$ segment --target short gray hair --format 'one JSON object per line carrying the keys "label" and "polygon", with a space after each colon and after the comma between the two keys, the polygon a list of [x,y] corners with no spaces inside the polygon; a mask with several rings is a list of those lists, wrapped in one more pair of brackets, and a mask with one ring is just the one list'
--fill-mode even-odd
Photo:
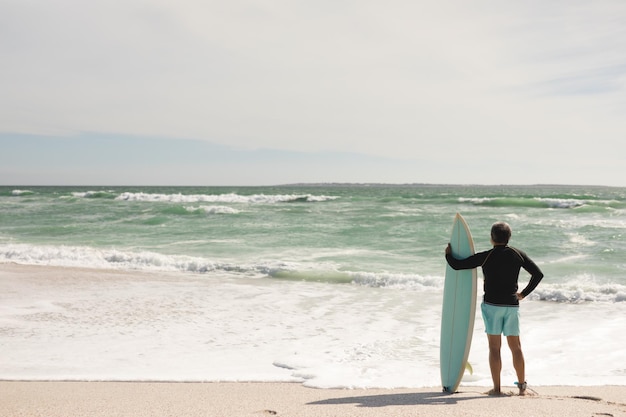
{"label": "short gray hair", "polygon": [[511,236],[512,232],[510,226],[505,222],[497,222],[492,225],[491,232],[491,238],[494,243],[503,244],[507,244]]}

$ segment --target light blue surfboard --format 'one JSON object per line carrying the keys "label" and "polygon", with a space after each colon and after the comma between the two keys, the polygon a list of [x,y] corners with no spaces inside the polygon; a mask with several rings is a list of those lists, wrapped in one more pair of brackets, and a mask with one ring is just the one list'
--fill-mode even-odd
{"label": "light blue surfboard", "polygon": [[[454,271],[450,266],[446,265],[441,326],[440,351],[440,367],[443,392],[455,393],[465,371],[471,344],[475,317],[477,288],[477,273],[476,269]],[[450,242],[453,256],[460,259],[473,255],[475,251],[472,237],[467,224],[461,215],[457,213],[454,220]]]}

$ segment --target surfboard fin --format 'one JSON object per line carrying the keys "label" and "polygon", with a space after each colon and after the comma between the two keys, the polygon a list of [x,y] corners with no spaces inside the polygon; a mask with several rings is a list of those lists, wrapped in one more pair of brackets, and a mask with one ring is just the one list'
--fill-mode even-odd
{"label": "surfboard fin", "polygon": [[465,369],[470,375],[473,375],[473,370],[472,365],[468,362],[470,361],[466,362]]}

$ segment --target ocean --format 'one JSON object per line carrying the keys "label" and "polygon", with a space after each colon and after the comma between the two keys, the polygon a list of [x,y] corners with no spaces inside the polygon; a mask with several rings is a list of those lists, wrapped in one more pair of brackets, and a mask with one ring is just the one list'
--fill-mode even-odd
{"label": "ocean", "polygon": [[[321,184],[262,187],[0,187],[0,379],[151,381],[290,381],[320,388],[337,387],[439,387],[439,335],[446,246],[457,211],[468,221],[478,251],[490,248],[489,229],[494,221],[507,221],[514,231],[510,244],[524,250],[542,269],[546,278],[521,305],[522,337],[529,385],[626,385],[626,188],[558,185],[500,186]],[[461,386],[490,386],[485,330],[478,310],[469,360],[474,372],[465,375]],[[516,381],[507,346],[503,346],[503,385]],[[529,275],[521,271],[520,289],[526,284]]]}

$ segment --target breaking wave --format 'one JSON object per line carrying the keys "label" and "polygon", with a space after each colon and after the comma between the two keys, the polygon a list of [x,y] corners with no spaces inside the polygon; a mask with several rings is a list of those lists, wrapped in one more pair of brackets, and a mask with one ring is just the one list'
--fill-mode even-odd
{"label": "breaking wave", "polygon": [[[197,273],[201,274],[226,273],[250,277],[333,284],[350,284],[385,289],[403,289],[415,291],[438,292],[443,288],[443,277],[383,272],[353,271],[338,271],[322,264],[305,265],[297,263],[278,261],[252,261],[248,263],[232,263],[181,255],[167,255],[146,251],[137,252],[111,249],[96,249],[88,247],[56,246],[36,246],[25,244],[0,244],[0,262],[13,262],[23,264],[67,267]],[[572,280],[567,284],[553,284],[543,283],[530,295],[530,299],[553,302],[572,303],[595,302],[626,302],[626,286],[614,283],[600,284],[583,276]]]}
{"label": "breaking wave", "polygon": [[269,204],[291,202],[323,202],[337,199],[339,197],[331,196],[299,195],[269,195],[265,194],[243,195],[233,193],[223,194],[195,194],[191,195],[179,194],[162,194],[140,193],[125,192],[118,195],[115,199],[126,201],[159,202],[190,203],[199,203],[203,202],[212,203],[233,203],[256,204]]}

